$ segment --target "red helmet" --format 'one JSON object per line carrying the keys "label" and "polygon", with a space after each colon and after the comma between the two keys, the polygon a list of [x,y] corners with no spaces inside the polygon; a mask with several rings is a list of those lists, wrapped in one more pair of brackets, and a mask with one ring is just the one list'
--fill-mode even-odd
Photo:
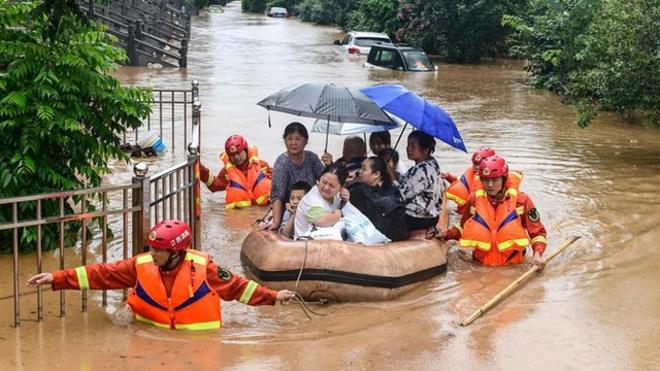
{"label": "red helmet", "polygon": [[489,178],[508,177],[508,166],[504,158],[496,155],[483,159],[479,165],[479,176],[484,179]]}
{"label": "red helmet", "polygon": [[248,148],[248,144],[244,137],[240,135],[232,135],[225,141],[225,151],[228,155],[232,155],[240,152]]}
{"label": "red helmet", "polygon": [[493,156],[495,155],[495,151],[490,147],[487,147],[483,146],[485,147],[481,147],[476,151],[475,151],[472,157],[472,162],[474,166],[478,166],[482,160],[488,157]]}
{"label": "red helmet", "polygon": [[154,248],[175,251],[185,250],[190,247],[192,233],[190,227],[185,222],[177,220],[165,220],[151,228],[147,241],[147,245]]}

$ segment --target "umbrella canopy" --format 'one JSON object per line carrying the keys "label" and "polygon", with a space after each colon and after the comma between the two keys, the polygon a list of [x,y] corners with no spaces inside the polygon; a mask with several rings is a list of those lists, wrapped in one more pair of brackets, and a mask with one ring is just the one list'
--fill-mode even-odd
{"label": "umbrella canopy", "polygon": [[324,119],[329,121],[372,124],[376,125],[385,122],[391,122],[390,118],[370,99],[358,90],[330,84],[306,83],[285,88],[267,97],[257,104],[270,110],[279,111],[300,116]]}
{"label": "umbrella canopy", "polygon": [[382,84],[361,89],[360,91],[370,98],[381,108],[388,113],[393,115],[410,124],[416,128],[432,136],[437,138],[455,148],[467,152],[465,145],[459,132],[455,124],[449,115],[440,107],[409,91],[400,85],[392,84]]}
{"label": "umbrella canopy", "polygon": [[348,135],[386,131],[399,127],[401,126],[389,123],[381,123],[381,125],[377,125],[354,123],[348,123],[332,122],[328,125],[325,120],[317,119],[314,124],[311,130],[312,132],[333,134],[338,135]]}

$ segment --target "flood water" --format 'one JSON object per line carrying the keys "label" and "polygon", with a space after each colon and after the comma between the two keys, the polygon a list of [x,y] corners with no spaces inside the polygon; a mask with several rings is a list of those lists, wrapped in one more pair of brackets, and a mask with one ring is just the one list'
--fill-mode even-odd
{"label": "flood water", "polygon": [[[281,137],[284,126],[297,117],[273,113],[273,128],[267,128],[266,111],[255,103],[278,89],[299,82],[333,82],[356,88],[383,82],[397,82],[443,106],[454,118],[470,151],[487,144],[509,160],[511,167],[526,173],[521,189],[533,197],[548,231],[550,251],[573,234],[583,238],[549,264],[544,272],[466,329],[458,323],[529,267],[485,268],[462,261],[452,247],[447,274],[434,278],[409,295],[391,302],[342,304],[318,309],[328,315],[308,320],[296,305],[251,308],[234,302],[223,304],[225,327],[222,332],[184,333],[125,323],[116,311],[121,294],[111,296],[108,309],[101,308],[99,295],[92,295],[88,313],[81,314],[78,292],[67,292],[67,317],[58,318],[58,294],[45,291],[45,321],[36,323],[36,294],[24,289],[21,327],[12,329],[11,257],[2,257],[0,261],[5,278],[0,286],[0,369],[102,370],[107,369],[221,369],[372,369],[379,370],[412,369],[513,370],[517,369],[660,370],[660,227],[660,131],[623,123],[618,115],[603,114],[586,130],[573,125],[574,111],[555,95],[528,87],[521,65],[503,63],[469,66],[440,64],[436,74],[364,70],[362,60],[349,57],[331,42],[342,34],[334,28],[316,26],[293,19],[271,19],[261,15],[241,15],[239,3],[231,3],[224,13],[214,12],[195,18],[187,71],[123,67],[116,73],[126,83],[163,88],[187,88],[193,79],[199,80],[202,109],[202,161],[214,172],[220,169],[219,153],[227,136],[241,132],[271,164],[284,149]],[[203,188],[203,247],[219,264],[240,272],[239,245],[262,210],[225,211],[223,193],[212,194]],[[469,156],[439,143],[435,156],[443,168],[459,175],[469,164]],[[312,132],[308,149],[321,153],[324,143],[324,135]],[[34,268],[34,256],[21,257],[23,283]],[[120,183],[132,176],[127,166],[119,166],[111,182]],[[330,151],[339,156],[343,137],[330,136]],[[45,270],[54,269],[57,263],[53,252],[46,252]],[[67,261],[75,262],[75,251],[67,251]]]}

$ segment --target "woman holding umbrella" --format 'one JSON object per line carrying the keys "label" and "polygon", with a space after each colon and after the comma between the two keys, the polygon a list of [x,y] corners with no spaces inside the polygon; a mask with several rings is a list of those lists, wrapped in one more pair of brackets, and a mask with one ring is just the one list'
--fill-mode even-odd
{"label": "woman holding umbrella", "polygon": [[276,160],[273,167],[273,173],[271,193],[270,197],[272,202],[273,215],[272,222],[261,227],[273,230],[278,230],[280,226],[288,197],[289,190],[294,183],[301,181],[311,184],[315,184],[323,169],[323,164],[317,155],[310,151],[304,149],[308,141],[309,135],[305,127],[300,122],[292,122],[286,126],[283,137],[286,148],[286,152],[280,155]]}
{"label": "woman holding umbrella", "polygon": [[432,156],[435,148],[435,138],[417,129],[409,135],[406,149],[407,157],[416,163],[400,179],[399,189],[406,208],[406,219],[410,231],[419,230],[427,230],[435,226],[438,222],[442,201],[443,188],[440,176],[440,166]]}

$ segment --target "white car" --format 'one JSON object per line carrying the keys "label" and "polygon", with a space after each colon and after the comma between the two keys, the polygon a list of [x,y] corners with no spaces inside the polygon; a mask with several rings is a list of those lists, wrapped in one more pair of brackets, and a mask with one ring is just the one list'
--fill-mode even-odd
{"label": "white car", "polygon": [[364,55],[368,55],[373,44],[382,44],[391,45],[392,42],[388,35],[384,33],[366,32],[359,32],[351,31],[341,40],[335,40],[334,45],[341,45],[349,54]]}

